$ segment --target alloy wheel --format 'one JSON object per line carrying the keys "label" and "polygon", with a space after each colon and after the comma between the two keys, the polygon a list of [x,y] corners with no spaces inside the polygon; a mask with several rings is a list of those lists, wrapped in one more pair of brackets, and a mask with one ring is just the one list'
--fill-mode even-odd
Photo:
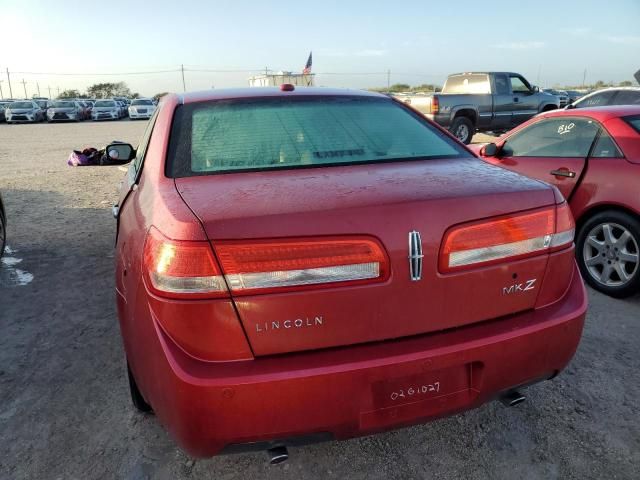
{"label": "alloy wheel", "polygon": [[640,253],[637,240],[627,228],[617,223],[608,222],[596,225],[587,235],[583,251],[583,259],[588,272],[599,284],[609,287],[620,287],[629,283],[638,272],[640,261]]}
{"label": "alloy wheel", "polygon": [[469,135],[469,129],[467,125],[461,124],[456,129],[454,134],[457,139],[463,142],[466,141]]}

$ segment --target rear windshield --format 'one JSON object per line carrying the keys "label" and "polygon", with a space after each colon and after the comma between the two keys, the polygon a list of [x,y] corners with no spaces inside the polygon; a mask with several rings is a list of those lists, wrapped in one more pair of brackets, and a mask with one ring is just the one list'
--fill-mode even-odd
{"label": "rear windshield", "polygon": [[97,102],[93,105],[96,107],[112,107],[116,106],[115,102],[113,101],[95,101]]}
{"label": "rear windshield", "polygon": [[640,133],[640,116],[632,116],[630,117],[625,117],[624,120],[633,128],[639,133]]}
{"label": "rear windshield", "polygon": [[136,99],[138,100],[133,100],[131,103],[132,106],[139,105],[149,105],[147,106],[153,105],[153,102],[151,100],[143,99]]}
{"label": "rear windshield", "polygon": [[490,90],[489,77],[485,74],[467,74],[465,75],[452,75],[448,77],[442,90],[442,93],[467,93],[480,94],[491,93]]}
{"label": "rear windshield", "polygon": [[180,106],[176,111],[172,128],[167,168],[167,176],[177,177],[238,171],[309,167],[399,160],[469,156],[468,152],[415,114],[387,98],[337,96],[327,97],[261,98],[189,104]]}

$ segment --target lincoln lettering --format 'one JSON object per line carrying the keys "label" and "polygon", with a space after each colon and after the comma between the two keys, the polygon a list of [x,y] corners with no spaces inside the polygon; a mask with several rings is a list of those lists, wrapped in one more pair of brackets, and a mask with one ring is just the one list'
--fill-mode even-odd
{"label": "lincoln lettering", "polygon": [[317,327],[322,326],[324,321],[322,316],[316,316],[311,318],[309,317],[280,321],[274,321],[255,324],[257,334],[258,333],[282,329],[285,330],[295,328]]}

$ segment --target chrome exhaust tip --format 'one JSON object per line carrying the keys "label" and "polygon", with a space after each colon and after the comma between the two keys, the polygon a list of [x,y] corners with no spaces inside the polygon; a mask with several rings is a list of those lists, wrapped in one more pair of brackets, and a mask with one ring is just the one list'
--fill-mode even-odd
{"label": "chrome exhaust tip", "polygon": [[284,446],[278,446],[280,447],[275,447],[266,451],[269,456],[269,465],[276,465],[284,462],[289,459],[288,449]]}
{"label": "chrome exhaust tip", "polygon": [[503,395],[500,399],[501,402],[504,406],[511,407],[515,406],[525,401],[526,397],[519,392],[515,390],[511,390]]}

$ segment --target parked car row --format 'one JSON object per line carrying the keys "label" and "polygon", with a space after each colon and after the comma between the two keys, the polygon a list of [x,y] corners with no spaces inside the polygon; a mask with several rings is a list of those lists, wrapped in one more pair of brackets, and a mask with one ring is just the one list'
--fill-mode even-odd
{"label": "parked car row", "polygon": [[117,120],[127,117],[134,119],[149,119],[155,110],[155,102],[151,99],[135,99],[129,102],[119,98],[94,100],[90,99],[67,99],[51,100],[38,98],[26,100],[6,100],[0,101],[0,121],[5,121],[10,124],[17,123],[36,123],[45,121],[50,122],[94,120]]}

